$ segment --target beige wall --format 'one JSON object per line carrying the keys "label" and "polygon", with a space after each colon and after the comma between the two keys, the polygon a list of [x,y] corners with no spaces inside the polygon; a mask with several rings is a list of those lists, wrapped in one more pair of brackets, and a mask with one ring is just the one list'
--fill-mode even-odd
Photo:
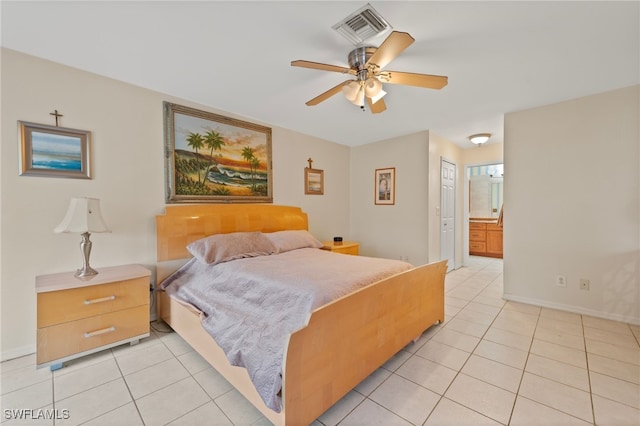
{"label": "beige wall", "polygon": [[[91,265],[97,267],[138,262],[153,269],[155,261],[155,237],[154,216],[164,209],[163,122],[162,101],[166,100],[230,116],[234,115],[74,69],[9,50],[3,49],[1,68],[2,147],[0,164],[2,197],[0,215],[2,257],[0,262],[1,346],[2,359],[35,352],[36,311],[34,279],[37,275],[76,269],[82,265],[78,235],[52,233],[64,215],[71,197],[91,196],[100,198],[104,217],[114,233],[92,235],[93,248]],[[349,164],[350,152],[348,147],[272,126],[274,203],[301,206],[309,215],[311,232],[323,239],[338,234],[349,235]],[[61,126],[92,131],[92,180],[82,180],[19,176],[17,120],[49,124],[55,124],[49,113],[55,109],[63,113]],[[304,195],[304,171],[309,157],[314,158],[314,167],[325,170],[325,195]]]}
{"label": "beige wall", "polygon": [[[504,286],[505,298],[626,321],[640,324],[640,86],[627,88],[538,108],[507,114],[505,118],[504,251]],[[555,275],[567,275],[567,288],[555,286]],[[581,278],[590,279],[590,291],[581,290],[578,285]]]}
{"label": "beige wall", "polygon": [[[429,132],[426,131],[351,148],[351,236],[361,242],[361,253],[368,256],[404,259],[415,265],[429,263],[429,239],[427,210],[428,196]],[[394,205],[374,205],[374,179],[375,169],[396,167],[396,197]]]}

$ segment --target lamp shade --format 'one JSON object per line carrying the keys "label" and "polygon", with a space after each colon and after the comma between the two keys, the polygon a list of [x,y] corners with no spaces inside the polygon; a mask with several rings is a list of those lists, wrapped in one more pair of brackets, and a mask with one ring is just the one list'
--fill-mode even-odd
{"label": "lamp shade", "polygon": [[67,212],[61,223],[53,231],[57,233],[97,233],[110,232],[102,217],[100,207],[100,200],[95,198],[72,198]]}

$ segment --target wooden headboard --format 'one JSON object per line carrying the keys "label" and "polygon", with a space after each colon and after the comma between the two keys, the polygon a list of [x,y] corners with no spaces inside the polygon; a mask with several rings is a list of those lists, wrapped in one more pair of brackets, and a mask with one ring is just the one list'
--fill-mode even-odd
{"label": "wooden headboard", "polygon": [[210,235],[223,233],[256,231],[267,232],[273,232],[283,230],[308,230],[308,221],[307,214],[297,207],[283,206],[268,204],[201,204],[197,205],[168,205],[165,210],[165,214],[156,216],[157,252],[157,262],[188,258],[192,255],[185,249],[189,243],[196,240]]}

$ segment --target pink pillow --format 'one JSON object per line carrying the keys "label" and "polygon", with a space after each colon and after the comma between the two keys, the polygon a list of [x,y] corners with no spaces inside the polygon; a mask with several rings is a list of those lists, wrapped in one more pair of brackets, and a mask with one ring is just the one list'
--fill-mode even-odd
{"label": "pink pillow", "polygon": [[272,243],[275,248],[275,253],[280,253],[301,248],[319,248],[324,245],[306,230],[286,230],[284,231],[280,231],[264,234]]}
{"label": "pink pillow", "polygon": [[187,245],[187,250],[200,261],[206,264],[216,264],[236,259],[274,254],[276,251],[274,246],[269,239],[259,232],[235,232],[237,233],[219,234],[213,235],[195,241]]}

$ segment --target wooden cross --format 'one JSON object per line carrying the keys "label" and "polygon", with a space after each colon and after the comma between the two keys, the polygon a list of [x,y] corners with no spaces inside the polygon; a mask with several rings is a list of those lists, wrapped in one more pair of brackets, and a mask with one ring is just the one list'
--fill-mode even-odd
{"label": "wooden cross", "polygon": [[55,116],[55,120],[56,122],[55,124],[57,128],[59,125],[58,121],[59,117],[62,117],[63,115],[58,113],[57,109],[52,113],[49,114]]}
{"label": "wooden cross", "polygon": [[312,169],[312,163],[313,161],[310,157],[307,161],[309,162],[309,169]]}

